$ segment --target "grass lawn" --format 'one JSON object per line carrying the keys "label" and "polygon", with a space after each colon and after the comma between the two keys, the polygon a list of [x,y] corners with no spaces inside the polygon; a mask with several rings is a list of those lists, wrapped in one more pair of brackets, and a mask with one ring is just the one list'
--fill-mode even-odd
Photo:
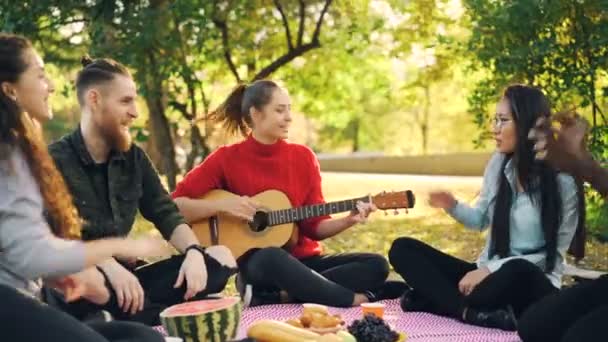
{"label": "grass lawn", "polygon": [[[374,213],[367,223],[357,226],[323,242],[326,253],[353,252],[371,252],[386,255],[393,240],[404,235],[422,240],[448,253],[473,262],[483,247],[485,239],[485,233],[469,231],[441,211],[429,207],[427,203],[428,193],[436,189],[446,189],[451,191],[462,201],[473,203],[481,185],[481,177],[449,177],[397,175],[358,174],[352,173],[323,173],[323,189],[327,201],[331,201],[357,197],[367,194],[375,194],[382,191],[412,190],[416,196],[416,206],[406,214],[404,210],[400,210],[397,216],[392,211],[385,214],[381,212]],[[587,256],[583,262],[583,266],[608,271],[608,246],[594,240],[587,243]],[[145,232],[155,231],[150,223],[138,217],[134,232],[138,234]],[[226,292],[233,293],[232,282]]]}

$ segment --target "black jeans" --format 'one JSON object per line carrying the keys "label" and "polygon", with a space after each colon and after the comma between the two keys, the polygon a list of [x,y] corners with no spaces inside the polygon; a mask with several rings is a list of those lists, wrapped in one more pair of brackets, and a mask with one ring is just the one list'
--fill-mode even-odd
{"label": "black jeans", "polygon": [[469,307],[477,309],[489,310],[503,308],[508,305],[512,306],[517,317],[531,304],[550,293],[557,291],[539,267],[523,259],[515,259],[505,263],[500,269],[490,274],[467,296],[461,294],[458,288],[458,283],[469,272],[477,269],[476,264],[464,261],[446,254],[420,241],[409,238],[401,238],[394,241],[389,253],[389,260],[394,268],[425,302],[430,303],[424,311],[461,319],[464,308]]}
{"label": "black jeans", "polygon": [[386,259],[380,255],[359,253],[318,256],[298,260],[282,248],[269,247],[251,252],[239,260],[241,274],[247,283],[258,289],[273,290],[283,290],[293,299],[299,302],[311,302],[339,307],[347,307],[352,306],[355,293],[359,293],[380,288],[384,283],[388,275],[389,269]]}
{"label": "black jeans", "polygon": [[608,276],[603,276],[596,280],[578,284],[546,297],[533,305],[524,313],[519,322],[518,333],[524,342],[557,341],[569,342],[578,341],[603,341],[608,339],[608,325],[606,320],[608,316]]}
{"label": "black jeans", "polygon": [[[185,283],[179,288],[174,288],[184,256],[178,255],[164,260],[139,267],[133,270],[144,290],[145,300],[143,310],[133,315],[126,313],[118,306],[116,294],[106,278],[106,283],[111,295],[109,301],[104,305],[97,305],[85,300],[81,300],[74,303],[64,303],[62,309],[70,313],[79,319],[83,319],[90,313],[101,310],[107,310],[115,319],[135,321],[150,325],[160,325],[159,313],[169,306],[183,302],[186,289]],[[231,275],[235,274],[237,270],[221,265],[215,258],[205,254],[205,263],[207,267],[208,280],[206,288],[191,300],[200,300],[211,294],[218,293],[222,291]]]}
{"label": "black jeans", "polygon": [[131,322],[120,322],[116,321],[105,323],[93,323],[87,326],[73,317],[57,309],[27,296],[10,287],[0,285],[0,296],[2,303],[0,307],[0,336],[2,341],[36,342],[40,341],[59,342],[163,342],[164,338],[151,328],[139,323]]}

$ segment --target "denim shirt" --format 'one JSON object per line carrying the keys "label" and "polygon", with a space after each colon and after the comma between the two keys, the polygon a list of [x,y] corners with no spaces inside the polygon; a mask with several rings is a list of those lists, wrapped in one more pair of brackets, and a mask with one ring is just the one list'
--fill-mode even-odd
{"label": "denim shirt", "polygon": [[[517,172],[511,159],[506,165],[504,171],[512,192],[513,197],[510,214],[510,256],[502,259],[497,255],[489,257],[492,236],[488,234],[485,246],[477,261],[478,267],[487,267],[491,273],[496,271],[506,262],[515,258],[525,259],[535,264],[544,270],[545,266],[545,241],[541,221],[541,210],[539,206],[534,204],[527,193],[517,192]],[[494,210],[495,199],[498,192],[499,177],[500,171],[505,155],[500,153],[495,153],[490,160],[485,170],[482,187],[477,203],[472,207],[459,202],[448,211],[450,215],[469,229],[481,231],[491,227]],[[578,218],[578,200],[576,183],[570,175],[559,173],[557,179],[562,205],[562,216],[558,234],[556,263],[552,272],[545,274],[555,287],[560,288],[564,267],[565,255],[577,228]]]}

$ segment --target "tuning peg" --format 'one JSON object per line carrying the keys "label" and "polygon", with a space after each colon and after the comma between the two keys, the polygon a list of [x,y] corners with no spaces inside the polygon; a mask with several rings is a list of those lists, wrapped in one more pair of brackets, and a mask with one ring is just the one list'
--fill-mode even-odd
{"label": "tuning peg", "polygon": [[394,215],[398,215],[399,213],[399,212],[396,208],[394,211]]}
{"label": "tuning peg", "polygon": [[388,216],[388,212],[385,210],[384,211],[384,215],[387,216]]}

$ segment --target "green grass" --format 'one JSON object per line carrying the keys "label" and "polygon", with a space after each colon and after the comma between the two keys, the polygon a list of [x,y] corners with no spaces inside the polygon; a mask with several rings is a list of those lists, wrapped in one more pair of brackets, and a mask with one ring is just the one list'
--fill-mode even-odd
{"label": "green grass", "polygon": [[[374,175],[339,173],[323,173],[323,190],[327,201],[357,197],[367,194],[375,194],[382,191],[413,190],[417,199],[415,208],[408,211],[400,210],[398,216],[389,211],[386,216],[381,212],[374,212],[367,223],[359,225],[323,242],[326,253],[356,252],[369,252],[387,255],[391,242],[400,237],[406,236],[419,239],[445,252],[468,261],[474,261],[477,257],[484,245],[486,234],[468,230],[441,211],[428,206],[426,200],[430,191],[437,189],[449,189],[462,201],[473,202],[479,190],[481,179],[477,177],[433,177],[390,175]],[[592,240],[587,243],[587,256],[583,261],[584,267],[604,270],[608,270],[608,245]],[[156,232],[151,224],[139,217],[135,224],[134,234]],[[231,281],[225,292],[233,294],[234,288]]]}

